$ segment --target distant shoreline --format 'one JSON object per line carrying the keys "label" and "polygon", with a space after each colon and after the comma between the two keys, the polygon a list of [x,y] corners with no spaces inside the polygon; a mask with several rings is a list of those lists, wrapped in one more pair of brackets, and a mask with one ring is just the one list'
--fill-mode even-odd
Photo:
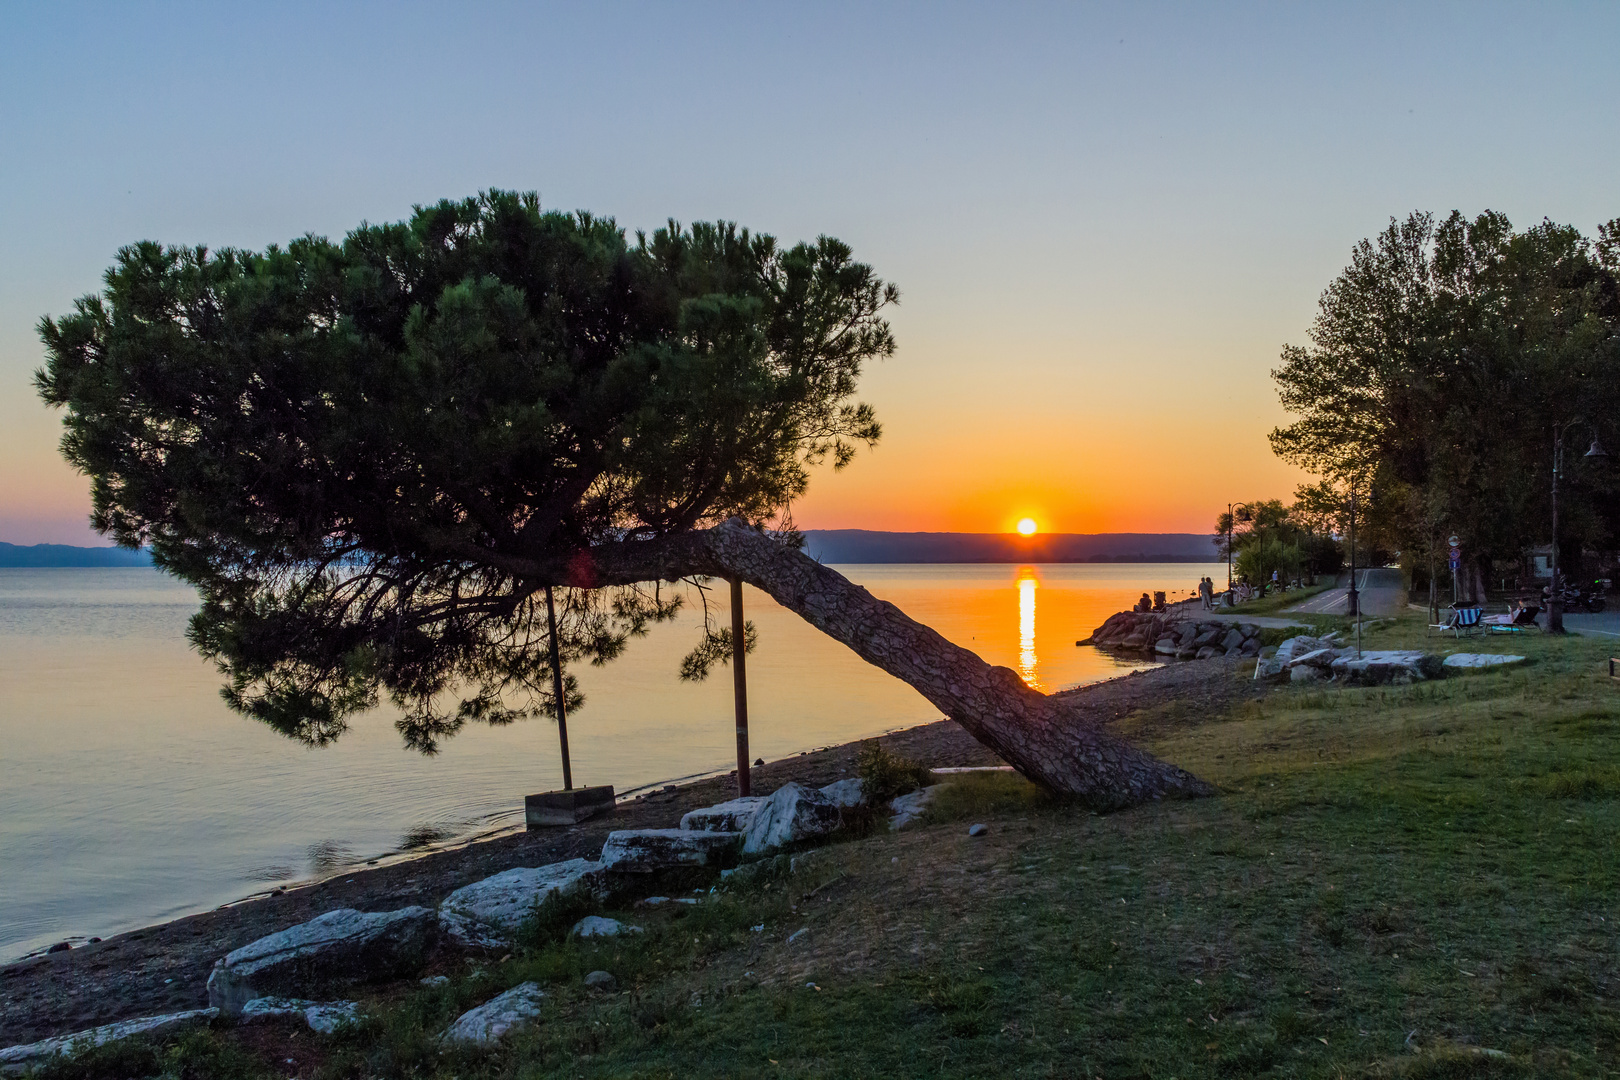
{"label": "distant shoreline", "polygon": [[[1038,534],[1027,537],[1015,534],[900,532],[847,529],[803,531],[806,553],[824,564],[1117,564],[1218,563],[1211,536],[1201,534],[1159,533]],[[0,568],[76,568],[151,567],[150,551],[119,548],[44,544],[26,546],[0,542]]]}
{"label": "distant shoreline", "polygon": [[152,566],[150,553],[143,549],[137,550],[115,547],[81,547],[68,545],[44,544],[24,546],[0,542],[0,568],[79,568],[148,567]]}
{"label": "distant shoreline", "polygon": [[892,532],[851,529],[845,530],[803,530],[806,554],[826,564],[941,563],[1212,563],[1219,561],[1211,535],[1176,533],[1109,533],[1087,534],[1057,533],[1035,534]]}

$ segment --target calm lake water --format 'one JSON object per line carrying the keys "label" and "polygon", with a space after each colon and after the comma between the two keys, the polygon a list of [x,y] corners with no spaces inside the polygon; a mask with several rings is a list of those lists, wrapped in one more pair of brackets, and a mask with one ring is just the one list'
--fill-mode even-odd
{"label": "calm lake water", "polygon": [[[562,786],[554,725],[544,721],[464,731],[430,759],[403,749],[386,709],[362,717],[336,746],[309,750],[227,710],[218,695],[219,675],[187,647],[183,632],[198,603],[191,588],[150,569],[0,570],[0,961],[64,940],[107,935],[213,907],[271,887],[333,872],[381,855],[521,824],[523,795]],[[1225,568],[1195,564],[843,566],[843,573],[992,663],[1009,666],[1045,692],[1113,677],[1134,666],[1073,643],[1146,590],[1192,591],[1199,577]],[[695,641],[701,616],[694,604],[676,622],[657,627],[609,667],[579,671],[588,704],[569,720],[576,783],[613,783],[621,794],[671,779],[726,771],[734,764],[729,667],[699,685],[677,680],[677,662]],[[744,602],[761,635],[749,662],[751,751],[767,760],[939,719],[925,699],[749,588]]]}

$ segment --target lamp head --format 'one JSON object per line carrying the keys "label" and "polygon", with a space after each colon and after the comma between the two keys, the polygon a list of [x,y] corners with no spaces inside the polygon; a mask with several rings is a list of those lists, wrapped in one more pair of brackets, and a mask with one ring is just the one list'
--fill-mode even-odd
{"label": "lamp head", "polygon": [[1598,440],[1594,438],[1589,449],[1584,456],[1586,458],[1605,459],[1609,456],[1603,448]]}

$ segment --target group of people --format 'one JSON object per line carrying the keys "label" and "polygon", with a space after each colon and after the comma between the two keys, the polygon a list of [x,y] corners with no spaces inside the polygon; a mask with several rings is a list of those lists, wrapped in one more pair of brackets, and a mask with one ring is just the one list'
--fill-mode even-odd
{"label": "group of people", "polygon": [[1214,598],[1215,590],[1212,579],[1207,576],[1200,578],[1198,589],[1202,607],[1206,610],[1213,610],[1215,606]]}

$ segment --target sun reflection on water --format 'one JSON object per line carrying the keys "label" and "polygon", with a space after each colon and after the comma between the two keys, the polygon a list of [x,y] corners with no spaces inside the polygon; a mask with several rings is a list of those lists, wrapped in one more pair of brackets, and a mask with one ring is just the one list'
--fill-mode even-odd
{"label": "sun reflection on water", "polygon": [[1035,647],[1035,621],[1037,581],[1032,568],[1021,568],[1018,581],[1019,597],[1019,674],[1032,689],[1041,689],[1038,673],[1038,659]]}

